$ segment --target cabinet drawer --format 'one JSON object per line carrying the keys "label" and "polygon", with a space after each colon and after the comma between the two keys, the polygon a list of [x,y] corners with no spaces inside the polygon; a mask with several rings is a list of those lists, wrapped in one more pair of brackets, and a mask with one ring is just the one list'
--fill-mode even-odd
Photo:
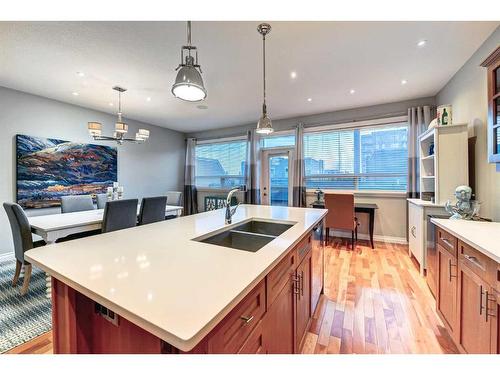
{"label": "cabinet drawer", "polygon": [[445,231],[439,227],[437,227],[437,240],[440,245],[445,249],[451,253],[454,257],[457,257],[457,238]]}
{"label": "cabinet drawer", "polygon": [[268,274],[266,278],[267,282],[267,309],[272,304],[283,288],[287,283],[291,282],[291,277],[298,263],[297,260],[297,248],[293,248],[278,264]]}
{"label": "cabinet drawer", "polygon": [[474,273],[491,285],[495,285],[496,280],[497,266],[496,262],[495,262],[485,255],[462,241],[458,239],[458,249],[459,257],[467,267],[471,269]]}
{"label": "cabinet drawer", "polygon": [[235,354],[240,350],[252,331],[257,325],[264,314],[266,310],[265,303],[265,281],[263,280],[234,308],[214,330],[208,341],[208,352],[212,353]]}
{"label": "cabinet drawer", "polygon": [[262,321],[259,321],[255,328],[250,335],[238,353],[239,354],[265,354],[266,352],[264,348],[263,342],[263,338]]}
{"label": "cabinet drawer", "polygon": [[312,248],[312,235],[310,232],[305,238],[300,241],[298,245],[296,245],[297,259],[297,264],[299,264]]}

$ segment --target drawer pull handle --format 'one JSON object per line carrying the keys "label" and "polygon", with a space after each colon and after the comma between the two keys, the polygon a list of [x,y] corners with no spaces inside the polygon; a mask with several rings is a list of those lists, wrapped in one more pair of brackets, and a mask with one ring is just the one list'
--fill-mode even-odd
{"label": "drawer pull handle", "polygon": [[249,317],[245,316],[241,316],[240,319],[243,320],[245,325],[250,323],[254,318],[253,314],[252,316]]}
{"label": "drawer pull handle", "polygon": [[441,238],[441,240],[451,248],[453,248],[454,247],[452,243],[447,239],[445,238]]}
{"label": "drawer pull handle", "polygon": [[472,263],[483,270],[484,272],[485,270],[484,266],[478,261],[478,260],[475,256],[471,256],[466,254],[463,254],[464,258]]}

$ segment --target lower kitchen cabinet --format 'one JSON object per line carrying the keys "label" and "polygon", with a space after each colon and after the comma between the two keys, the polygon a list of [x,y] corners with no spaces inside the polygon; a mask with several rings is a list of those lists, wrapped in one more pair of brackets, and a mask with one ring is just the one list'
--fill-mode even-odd
{"label": "lower kitchen cabinet", "polygon": [[491,342],[491,353],[500,354],[500,321],[499,317],[500,311],[500,292],[494,291],[490,302],[488,303],[492,313],[491,320],[492,329]]}
{"label": "lower kitchen cabinet", "polygon": [[263,332],[262,325],[262,321],[260,321],[254,329],[246,341],[241,349],[239,350],[238,354],[266,354],[266,350],[264,344]]}
{"label": "lower kitchen cabinet", "polygon": [[296,351],[300,350],[302,341],[304,337],[310,322],[311,314],[311,253],[309,252],[301,262],[296,271],[296,279],[297,289],[295,294],[296,308],[295,321]]}
{"label": "lower kitchen cabinet", "polygon": [[491,312],[488,308],[491,291],[489,286],[477,275],[466,266],[461,260],[458,269],[458,281],[459,285],[458,290],[458,296],[459,312],[458,316],[460,329],[458,344],[467,353],[474,354],[491,353],[491,324],[492,326]]}
{"label": "lower kitchen cabinet", "polygon": [[456,337],[457,333],[457,326],[456,322],[457,318],[457,282],[456,278],[457,274],[457,258],[439,244],[436,244],[438,251],[438,259],[437,257],[439,275],[438,280],[437,309],[452,335]]}
{"label": "lower kitchen cabinet", "polygon": [[292,275],[289,274],[286,276],[288,280],[281,291],[270,306],[266,314],[263,319],[263,342],[267,353],[274,354],[290,354],[294,352],[294,303],[295,297],[294,293],[296,289],[295,283],[292,278]]}

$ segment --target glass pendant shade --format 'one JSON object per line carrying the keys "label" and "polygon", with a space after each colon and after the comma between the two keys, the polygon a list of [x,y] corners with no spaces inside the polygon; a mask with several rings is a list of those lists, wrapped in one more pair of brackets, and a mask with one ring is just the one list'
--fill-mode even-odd
{"label": "glass pendant shade", "polygon": [[128,129],[128,125],[126,123],[120,122],[116,122],[115,127],[116,134],[117,133],[127,133]]}
{"label": "glass pendant shade", "polygon": [[[180,69],[177,74],[175,82],[172,88],[172,92],[174,96],[183,100],[193,102],[204,100],[207,94],[204,86],[202,77],[198,70],[194,66],[187,64]],[[188,59],[186,59],[186,63],[188,63]]]}
{"label": "glass pendant shade", "polygon": [[273,132],[272,123],[271,119],[266,115],[268,114],[263,113],[258,122],[256,132],[260,134],[270,134]]}
{"label": "glass pendant shade", "polygon": [[102,131],[102,124],[98,122],[88,122],[88,129],[89,133],[93,136],[100,136]]}

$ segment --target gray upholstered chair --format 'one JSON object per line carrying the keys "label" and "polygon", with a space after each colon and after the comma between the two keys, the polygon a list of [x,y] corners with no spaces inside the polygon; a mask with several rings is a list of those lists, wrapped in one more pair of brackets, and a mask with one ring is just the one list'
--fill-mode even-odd
{"label": "gray upholstered chair", "polygon": [[68,196],[61,196],[61,213],[76,212],[90,210],[95,209],[91,195],[72,195]]}
{"label": "gray upholstered chair", "polygon": [[20,275],[21,268],[24,264],[24,280],[20,295],[24,295],[28,290],[32,269],[32,265],[25,260],[24,255],[25,252],[33,248],[45,245],[45,241],[38,241],[34,242],[32,237],[30,224],[22,208],[18,204],[5,202],[3,205],[10,223],[13,238],[16,262],[16,268],[14,277],[12,282],[12,286],[16,286]]}
{"label": "gray upholstered chair", "polygon": [[104,211],[102,227],[102,232],[105,233],[128,228],[136,226],[137,220],[137,213],[138,199],[128,199],[124,200],[108,201],[105,206]]}
{"label": "gray upholstered chair", "polygon": [[167,203],[168,205],[183,206],[182,201],[182,192],[174,191],[168,191],[166,194],[167,199]]}
{"label": "gray upholstered chair", "polygon": [[153,197],[143,198],[141,204],[139,216],[139,225],[143,225],[165,220],[165,209],[167,202],[167,196],[160,196],[158,197]]}
{"label": "gray upholstered chair", "polygon": [[103,194],[96,194],[97,206],[98,209],[104,209],[107,201],[107,194],[105,193],[101,193]]}

